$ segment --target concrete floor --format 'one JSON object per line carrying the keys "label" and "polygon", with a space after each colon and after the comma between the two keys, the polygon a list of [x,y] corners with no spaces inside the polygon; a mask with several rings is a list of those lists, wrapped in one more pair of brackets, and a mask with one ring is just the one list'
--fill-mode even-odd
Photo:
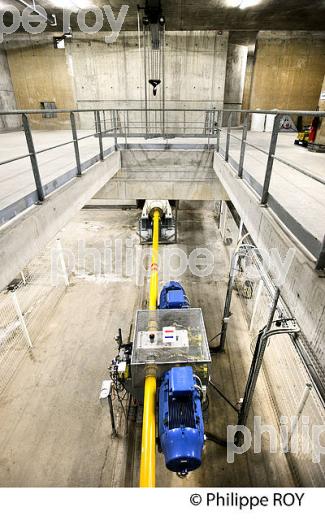
{"label": "concrete floor", "polygon": [[[112,276],[95,278],[88,263],[85,275],[78,273],[78,266],[71,276],[71,284],[57,305],[51,319],[47,322],[30,358],[26,358],[15,377],[2,395],[0,401],[0,486],[136,486],[138,482],[139,452],[141,429],[139,422],[131,422],[127,436],[121,409],[116,405],[120,435],[118,439],[111,439],[109,418],[106,407],[101,406],[98,399],[101,383],[108,375],[106,369],[116,352],[113,339],[119,326],[127,334],[137,307],[145,305],[147,290],[146,285],[137,288],[134,277],[128,278],[123,272]],[[208,247],[213,254],[215,262],[214,272],[206,278],[198,278],[187,271],[181,278],[193,306],[202,307],[209,339],[219,331],[225,293],[228,258],[220,237],[212,211],[197,204],[181,203],[178,218],[179,246],[188,253],[198,246]],[[227,464],[225,449],[208,442],[205,447],[202,467],[182,480],[165,469],[161,454],[157,457],[157,486],[294,486],[285,454],[270,454],[264,438],[262,453],[256,455],[251,451],[236,458],[234,464]],[[136,233],[139,210],[118,210],[88,209],[81,211],[62,233],[62,244],[75,250],[77,239],[85,239],[87,246],[103,250],[105,240],[134,239],[136,252],[140,250]],[[240,303],[235,295],[236,327],[230,327],[226,352],[213,357],[211,376],[234,403],[242,396],[251,358],[250,339]],[[210,391],[210,403],[207,430],[224,437],[227,423],[235,423],[236,417],[231,408],[214,393]],[[259,380],[253,406],[255,415],[261,415],[263,422],[275,424],[276,420],[263,375]]]}

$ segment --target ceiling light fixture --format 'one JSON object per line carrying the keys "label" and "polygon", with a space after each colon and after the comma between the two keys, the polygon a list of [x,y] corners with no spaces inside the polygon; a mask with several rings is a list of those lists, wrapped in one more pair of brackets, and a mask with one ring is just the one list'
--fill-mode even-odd
{"label": "ceiling light fixture", "polygon": [[239,8],[243,10],[244,9],[255,6],[261,3],[262,3],[263,0],[226,0],[227,7],[234,8]]}
{"label": "ceiling light fixture", "polygon": [[226,3],[227,7],[234,8],[236,8],[240,6],[241,2],[241,0],[226,0]]}
{"label": "ceiling light fixture", "polygon": [[92,0],[51,0],[51,5],[52,3],[54,7],[59,7],[68,11],[77,11],[83,9],[92,8],[96,7],[96,6]]}
{"label": "ceiling light fixture", "polygon": [[244,9],[255,6],[261,3],[263,1],[261,0],[242,0],[239,4],[239,8],[243,10]]}

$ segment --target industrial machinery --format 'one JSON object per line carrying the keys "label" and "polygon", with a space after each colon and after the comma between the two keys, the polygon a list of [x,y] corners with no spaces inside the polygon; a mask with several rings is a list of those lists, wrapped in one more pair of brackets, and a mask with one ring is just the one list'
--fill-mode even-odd
{"label": "industrial machinery", "polygon": [[[143,409],[140,472],[140,487],[155,487],[156,450],[160,450],[164,456],[166,468],[183,478],[190,472],[199,468],[202,462],[202,452],[206,439],[226,448],[228,441],[204,430],[204,412],[208,405],[207,386],[212,387],[237,415],[237,426],[242,427],[246,425],[258,377],[269,338],[274,335],[284,334],[297,335],[300,330],[295,319],[278,310],[280,290],[276,288],[267,324],[259,332],[243,399],[237,404],[232,403],[211,379],[209,373],[211,357],[201,308],[191,308],[184,288],[177,280],[166,283],[158,295],[158,264],[159,230],[162,213],[161,207],[152,204],[150,212],[152,220],[152,250],[149,301],[148,309],[138,310],[136,314],[133,341],[123,342],[120,329],[117,338],[118,352],[110,367],[110,379],[103,382],[101,393],[101,400],[107,399],[112,423],[112,435],[117,435],[114,418],[111,393],[115,392],[121,403],[126,393]],[[219,351],[224,349],[229,319],[231,315],[230,306],[236,275],[240,268],[241,261],[256,245],[243,241],[248,237],[247,233],[239,242],[232,258],[221,333]],[[244,441],[240,427],[235,436],[235,444],[240,447]],[[156,422],[158,426],[156,436]]]}
{"label": "industrial machinery", "polygon": [[175,367],[166,372],[162,378],[159,393],[159,437],[161,448],[165,457],[166,468],[185,476],[189,471],[197,469],[201,464],[201,456],[204,443],[204,430],[201,401],[203,397],[202,388],[200,380],[193,372],[193,368],[189,366],[181,368]]}
{"label": "industrial machinery", "polygon": [[[207,399],[206,390],[209,380],[209,368],[211,357],[201,309],[191,308],[184,289],[178,281],[169,281],[158,295],[158,250],[161,224],[170,207],[168,201],[146,201],[144,213],[150,217],[152,228],[152,252],[150,276],[149,308],[136,311],[133,342],[123,343],[121,332],[117,335],[118,353],[110,367],[110,378],[118,396],[120,391],[129,393],[137,403],[143,406],[142,440],[140,470],[140,487],[155,487],[155,464],[157,448],[163,452],[167,468],[183,477],[200,466],[205,436],[204,432],[203,409]],[[156,438],[156,416],[158,416],[158,435]],[[107,398],[106,383],[103,393]]]}
{"label": "industrial machinery", "polygon": [[173,281],[169,281],[163,288],[160,294],[159,309],[171,309],[186,308],[190,307],[189,301],[183,288],[179,282]]}
{"label": "industrial machinery", "polygon": [[159,228],[159,243],[175,243],[177,238],[176,225],[176,206],[173,212],[170,202],[167,200],[146,200],[144,205],[139,223],[139,230],[140,242],[141,244],[152,243],[153,233],[153,214],[156,208],[159,212],[160,217]]}
{"label": "industrial machinery", "polygon": [[307,148],[309,143],[309,139],[310,127],[308,126],[306,127],[304,127],[303,130],[299,131],[296,138],[294,142],[295,145],[303,146],[303,147]]}
{"label": "industrial machinery", "polygon": [[157,96],[157,91],[162,82],[162,77],[163,57],[161,50],[164,45],[164,37],[165,19],[162,13],[162,9],[160,0],[146,0],[144,7],[138,6],[138,11],[143,8],[144,12],[144,15],[142,19],[144,48],[145,70],[146,77],[145,82],[151,84],[153,96]]}
{"label": "industrial machinery", "polygon": [[[154,137],[165,133],[165,19],[162,12],[161,0],[145,0],[144,6],[138,5],[138,29],[139,51],[142,57],[142,71],[144,78],[143,84],[144,88],[145,127],[147,138]],[[149,109],[155,109],[154,114]],[[142,10],[143,16],[139,17]]]}

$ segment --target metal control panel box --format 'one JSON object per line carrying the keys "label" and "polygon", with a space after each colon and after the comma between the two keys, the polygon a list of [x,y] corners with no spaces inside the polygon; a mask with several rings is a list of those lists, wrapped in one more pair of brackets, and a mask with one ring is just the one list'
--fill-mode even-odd
{"label": "metal control panel box", "polygon": [[201,378],[203,384],[207,384],[208,378],[208,369],[211,359],[206,333],[202,312],[201,308],[185,308],[183,309],[159,309],[154,311],[142,310],[137,310],[131,361],[131,370],[132,384],[133,388],[143,387],[144,383],[146,365],[154,364],[157,368],[157,377],[159,378],[172,367],[188,365],[193,367],[194,372]]}
{"label": "metal control panel box", "polygon": [[[137,339],[137,344],[142,346],[140,347],[143,348],[152,349],[150,350],[165,348],[170,348],[173,350],[176,348],[184,349],[182,348],[189,348],[189,343],[188,334],[187,330],[178,330],[174,328],[167,327],[162,331],[139,331]],[[168,330],[166,333],[166,329]]]}

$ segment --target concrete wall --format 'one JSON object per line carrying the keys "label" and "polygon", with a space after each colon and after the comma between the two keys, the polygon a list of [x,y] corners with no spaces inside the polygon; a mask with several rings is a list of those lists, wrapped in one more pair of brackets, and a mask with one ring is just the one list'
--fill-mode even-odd
{"label": "concrete wall", "polygon": [[97,201],[105,199],[124,201],[132,199],[164,199],[187,200],[221,200],[226,198],[226,194],[221,184],[215,175],[213,168],[213,152],[208,151],[178,150],[145,150],[138,149],[121,151],[121,169],[94,197]]}
{"label": "concrete wall", "polygon": [[[17,103],[19,108],[40,108],[40,101],[55,101],[58,108],[71,108],[77,104],[78,108],[85,108],[102,106],[109,108],[141,108],[144,94],[143,52],[139,53],[137,32],[121,32],[115,43],[107,45],[104,40],[104,34],[95,35],[91,38],[78,35],[62,49],[54,49],[51,42],[46,42],[40,45],[11,49],[8,53],[9,63],[15,91],[17,95]],[[220,31],[184,31],[166,33],[165,62],[165,88],[166,105],[175,108],[222,108],[223,104],[227,53],[228,33]],[[56,128],[58,121],[66,120],[66,116],[55,120],[46,120],[34,117],[34,127]],[[160,108],[161,98],[161,89],[155,99],[151,94],[149,108]],[[92,128],[94,115],[81,117],[82,128]]]}
{"label": "concrete wall", "polygon": [[[98,41],[85,41],[73,42],[67,47],[73,63],[76,98],[79,108],[103,106],[109,108],[144,108],[144,88],[143,53],[139,53],[137,32],[122,32],[115,44],[106,45],[102,38]],[[184,31],[178,32],[166,33],[165,62],[165,99],[167,108],[222,108],[224,95],[228,34],[227,32],[207,31]],[[162,89],[158,88],[157,97],[152,96],[150,86],[148,108],[161,108]],[[84,128],[92,126],[92,117],[83,115],[81,119],[81,126]],[[178,115],[174,112],[173,119],[177,120]],[[134,116],[130,114],[131,119],[136,120]]]}
{"label": "concrete wall", "polygon": [[251,109],[298,109],[317,110],[319,95],[324,75],[325,53],[325,43],[324,34],[318,37],[302,32],[273,32],[263,31],[259,33],[256,45],[255,63],[250,104]]}
{"label": "concrete wall", "polygon": [[[18,108],[31,109],[40,109],[40,102],[45,101],[51,101],[55,102],[58,109],[75,108],[75,102],[73,84],[70,67],[69,68],[64,49],[54,49],[52,42],[33,47],[25,47],[8,50],[8,60],[15,94]],[[56,129],[58,128],[62,129],[69,125],[69,115],[62,114],[57,116],[57,118],[45,119],[40,116],[31,116],[32,124],[34,128]]]}
{"label": "concrete wall", "polygon": [[[7,54],[5,50],[0,49],[0,111],[10,111],[16,109],[16,101],[14,92],[7,58]],[[5,130],[18,128],[20,124],[19,118],[15,116],[0,116],[0,131]]]}
{"label": "concrete wall", "polygon": [[[244,89],[247,54],[248,48],[243,45],[239,45],[230,43],[228,46],[227,62],[224,99],[224,109],[241,109],[242,107],[243,93]],[[233,114],[232,121],[233,126],[238,126],[240,119],[240,115]],[[227,124],[227,116],[224,121],[224,124]]]}
{"label": "concrete wall", "polygon": [[[166,32],[165,67],[166,101],[176,108],[181,102],[181,107],[203,108],[213,105],[222,106],[224,90],[228,36],[228,32],[206,31]],[[143,55],[139,53],[137,32],[122,32],[114,44],[107,45],[103,40],[81,41],[74,41],[68,45],[68,51],[73,58],[76,98],[80,107],[91,100],[96,100],[105,102],[118,101],[120,108],[124,106],[125,101],[134,102],[134,106],[138,108],[143,92],[143,78],[142,61]]]}

